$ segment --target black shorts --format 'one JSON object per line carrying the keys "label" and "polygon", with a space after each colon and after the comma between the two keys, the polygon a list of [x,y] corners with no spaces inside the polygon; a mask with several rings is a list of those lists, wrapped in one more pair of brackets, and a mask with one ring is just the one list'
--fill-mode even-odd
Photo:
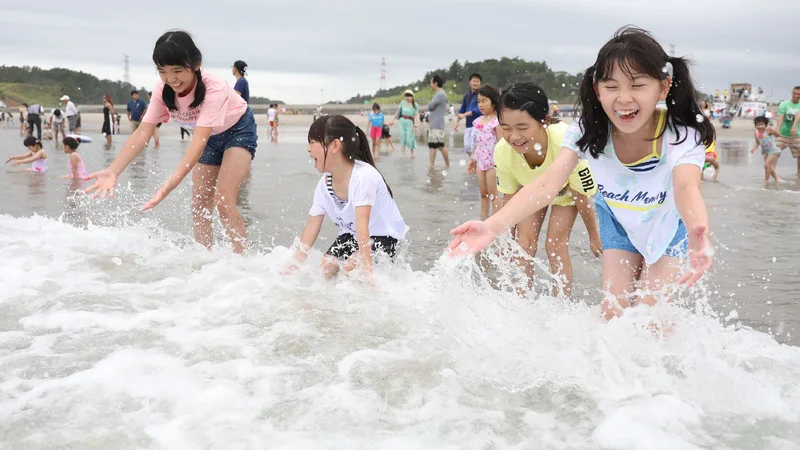
{"label": "black shorts", "polygon": [[[346,233],[338,236],[326,253],[340,259],[347,259],[354,253],[358,251],[358,244],[353,234]],[[372,246],[372,253],[381,252],[386,253],[390,258],[394,258],[397,252],[398,242],[396,238],[388,236],[371,236]]]}

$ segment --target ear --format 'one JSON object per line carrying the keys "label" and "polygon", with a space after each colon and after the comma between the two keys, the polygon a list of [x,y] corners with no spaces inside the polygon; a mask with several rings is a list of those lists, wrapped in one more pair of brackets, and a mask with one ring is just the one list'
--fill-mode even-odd
{"label": "ear", "polygon": [[672,85],[672,79],[669,75],[663,80],[661,81],[661,85],[660,100],[662,101],[666,100],[667,96]]}
{"label": "ear", "polygon": [[328,151],[331,153],[337,153],[341,151],[342,149],[342,143],[340,139],[334,139],[328,147]]}
{"label": "ear", "polygon": [[598,83],[594,82],[592,83],[592,87],[596,97],[599,99],[599,94],[597,84]]}

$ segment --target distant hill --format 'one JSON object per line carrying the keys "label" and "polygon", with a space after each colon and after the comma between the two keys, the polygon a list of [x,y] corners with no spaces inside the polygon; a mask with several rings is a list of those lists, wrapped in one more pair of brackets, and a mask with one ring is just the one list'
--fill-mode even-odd
{"label": "distant hill", "polygon": [[[69,95],[72,100],[80,104],[102,104],[103,95],[110,95],[115,103],[126,103],[130,98],[130,91],[137,88],[131,84],[119,81],[101,80],[90,74],[63,68],[43,69],[36,67],[0,66],[0,100],[4,101],[9,107],[16,106],[22,103],[39,103],[49,106],[57,105],[60,97],[65,94]],[[146,99],[148,90],[139,87],[140,94]]]}
{"label": "distant hill", "polygon": [[[61,68],[45,69],[27,66],[0,66],[0,99],[9,107],[17,106],[22,103],[39,103],[46,106],[53,106],[57,105],[61,96],[67,94],[75,103],[98,105],[103,103],[103,95],[110,95],[115,103],[125,105],[130,99],[130,92],[137,88],[131,84],[120,81],[102,80],[88,73]],[[256,104],[283,103],[283,102],[261,97],[251,97],[251,103]],[[148,89],[138,88],[142,98],[147,99]]]}
{"label": "distant hill", "polygon": [[440,69],[428,72],[417,82],[378,91],[374,94],[358,95],[349,99],[346,103],[357,104],[371,103],[375,101],[379,103],[397,103],[402,97],[402,93],[407,89],[414,89],[419,102],[429,101],[433,93],[428,83],[435,73],[446,79],[445,90],[451,103],[459,103],[469,87],[467,77],[473,73],[480,73],[485,84],[490,84],[502,88],[519,81],[534,81],[542,87],[550,100],[556,100],[562,103],[573,103],[583,74],[579,73],[574,75],[561,71],[552,71],[545,62],[533,62],[518,58],[504,57],[500,59],[489,59],[477,62],[465,62],[461,64],[457,59],[446,69]]}

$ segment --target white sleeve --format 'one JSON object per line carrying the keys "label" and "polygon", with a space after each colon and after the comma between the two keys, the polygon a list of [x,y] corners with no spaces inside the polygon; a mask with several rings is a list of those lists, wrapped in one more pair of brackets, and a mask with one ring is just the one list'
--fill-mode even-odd
{"label": "white sleeve", "polygon": [[351,200],[354,207],[365,206],[375,206],[378,190],[384,182],[380,174],[377,170],[370,167],[359,170],[358,176],[354,177],[353,196]]}
{"label": "white sleeve", "polygon": [[699,134],[696,130],[692,129],[693,132],[689,131],[689,135],[681,146],[684,151],[675,164],[675,165],[688,164],[696,165],[702,170],[704,166],[705,162],[706,146],[702,143],[696,144],[699,139]]}
{"label": "white sleeve", "polygon": [[315,216],[325,215],[326,211],[324,205],[325,197],[323,196],[327,195],[325,179],[325,176],[323,175],[315,190],[313,202],[312,206],[308,215]]}
{"label": "white sleeve", "polygon": [[567,129],[564,134],[561,146],[576,152],[581,159],[586,159],[586,154],[581,150],[577,144],[577,141],[582,137],[583,133],[580,124],[580,119],[576,119]]}

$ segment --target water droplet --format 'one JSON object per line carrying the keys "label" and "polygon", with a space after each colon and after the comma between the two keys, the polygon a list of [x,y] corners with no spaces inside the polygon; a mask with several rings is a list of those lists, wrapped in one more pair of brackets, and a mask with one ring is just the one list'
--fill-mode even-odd
{"label": "water droplet", "polygon": [[463,252],[463,251],[467,251],[469,249],[469,245],[465,242],[463,242],[459,245],[459,249]]}
{"label": "water droplet", "polygon": [[542,149],[542,145],[538,142],[534,144],[534,149],[537,151],[541,151]]}
{"label": "water droplet", "polygon": [[705,119],[705,116],[702,114],[698,113],[696,116],[696,120],[698,123],[702,123]]}
{"label": "water droplet", "polygon": [[566,87],[566,84],[564,83],[561,84],[562,87]]}
{"label": "water droplet", "polygon": [[548,127],[547,123],[546,125],[545,123],[543,126],[544,129],[547,129]]}
{"label": "water droplet", "polygon": [[467,186],[470,184],[468,182],[464,182],[464,185]]}
{"label": "water droplet", "polygon": [[665,64],[662,69],[663,74],[664,73],[668,73],[668,68]]}
{"label": "water droplet", "polygon": [[419,87],[415,87],[414,89],[415,91],[419,91]]}
{"label": "water droplet", "polygon": [[355,142],[356,138],[354,137],[352,137],[351,140],[353,142]]}
{"label": "water droplet", "polygon": [[117,257],[114,257],[111,259],[114,264],[118,266],[122,265],[122,261],[121,259]]}
{"label": "water droplet", "polygon": [[447,170],[443,170],[442,173],[443,176],[447,176],[448,172]]}
{"label": "water droplet", "polygon": [[773,263],[777,261],[777,258],[775,257],[773,257],[772,260]]}
{"label": "water droplet", "polygon": [[459,161],[459,165],[463,167],[466,166],[466,161],[465,159],[462,159]]}

